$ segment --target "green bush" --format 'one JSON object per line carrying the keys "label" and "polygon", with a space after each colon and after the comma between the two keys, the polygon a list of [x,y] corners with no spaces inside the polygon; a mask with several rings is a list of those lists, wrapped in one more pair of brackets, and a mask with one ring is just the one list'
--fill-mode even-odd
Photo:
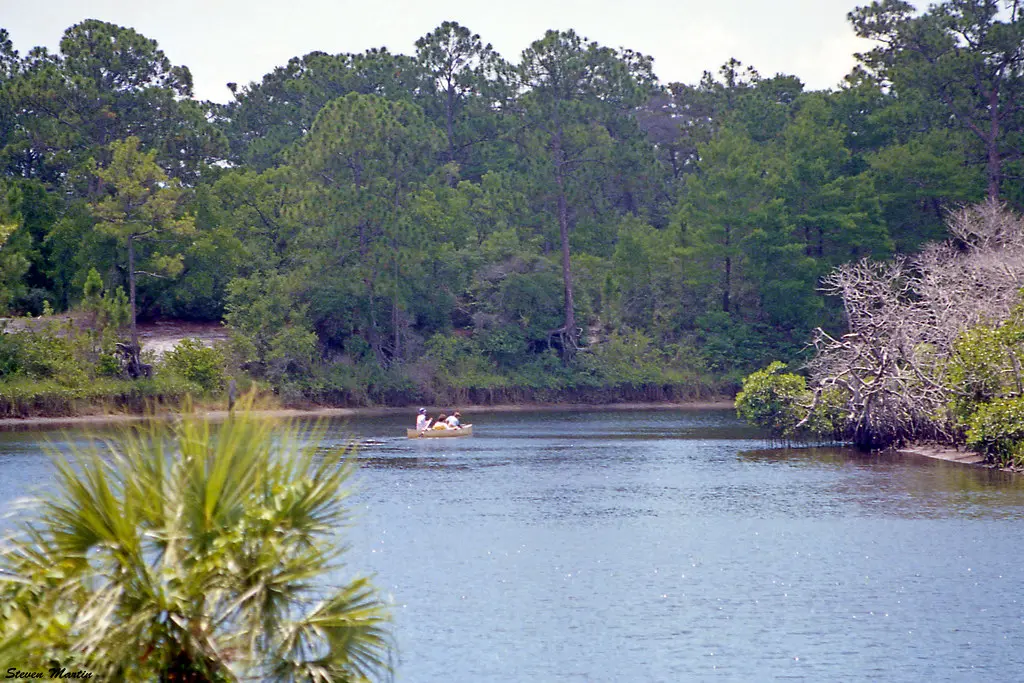
{"label": "green bush", "polygon": [[806,428],[809,433],[839,441],[847,439],[849,426],[848,394],[843,390],[833,387],[833,388],[822,391],[807,421]]}
{"label": "green bush", "polygon": [[729,314],[720,311],[706,313],[696,318],[696,329],[692,341],[709,371],[739,387],[745,375],[765,366],[776,358],[784,358],[796,363],[806,352],[807,346],[802,336],[794,336],[793,331],[762,324],[749,324]]}
{"label": "green bush", "polygon": [[0,331],[0,379],[22,378],[32,380],[51,380],[63,386],[76,386],[86,383],[88,378],[87,367],[77,358],[73,341],[65,337],[61,337],[49,330],[33,331],[23,331],[5,334]]}
{"label": "green bush", "polygon": [[1024,331],[1021,321],[1022,312],[1018,308],[1012,316],[997,327],[981,325],[965,331],[958,336],[954,343],[953,352],[945,368],[945,382],[947,386],[955,389],[955,396],[950,405],[951,411],[961,425],[968,423],[976,410],[985,403],[1019,391],[1021,367],[1024,362],[1022,343]]}
{"label": "green bush", "polygon": [[120,377],[122,370],[121,365],[121,361],[115,353],[106,351],[101,351],[97,356],[95,368],[96,375],[100,377]]}
{"label": "green bush", "polygon": [[65,385],[52,380],[35,380],[16,378],[0,381],[0,417],[25,417],[39,415],[71,415],[103,405],[112,408],[123,408],[140,411],[146,409],[148,404],[159,403],[179,404],[196,386],[174,375],[160,375],[151,379],[131,380],[99,378],[73,386]]}
{"label": "green bush", "polygon": [[123,288],[119,286],[115,290],[105,289],[101,277],[95,268],[91,268],[84,283],[81,307],[91,320],[92,324],[102,338],[108,330],[116,331],[126,326],[130,320],[130,306],[128,298]]}
{"label": "green bush", "polygon": [[562,391],[575,385],[576,374],[562,360],[556,350],[550,349],[538,354],[533,354],[531,359],[509,374],[509,385],[526,389],[550,391],[555,392]]}
{"label": "green bush", "polygon": [[513,325],[505,325],[485,330],[477,330],[474,337],[481,349],[502,366],[511,367],[523,361],[528,355],[527,338],[520,327]]}
{"label": "green bush", "polygon": [[640,332],[628,332],[624,334],[614,334],[606,341],[593,347],[592,352],[579,356],[579,363],[582,368],[592,373],[606,384],[615,385],[640,386],[659,383],[664,380],[665,359],[663,353],[653,345],[651,338]]}
{"label": "green bush", "polygon": [[224,374],[225,358],[220,349],[207,347],[198,339],[184,339],[164,356],[163,365],[170,372],[198,386],[205,392],[212,392],[222,388],[225,380]]}
{"label": "green bush", "polygon": [[448,387],[459,389],[484,388],[502,386],[506,380],[498,371],[493,362],[473,339],[454,335],[435,334],[427,342],[427,358],[435,363],[437,368],[437,379]]}
{"label": "green bush", "polygon": [[795,374],[782,372],[788,367],[783,362],[775,361],[766,368],[751,374],[743,382],[743,386],[736,398],[736,408],[739,416],[756,425],[769,430],[774,434],[789,438],[797,435],[797,425],[808,414],[805,405],[810,403],[810,395],[803,377]]}
{"label": "green bush", "polygon": [[970,418],[967,433],[967,446],[995,463],[1002,465],[1024,466],[1024,397],[998,399],[980,406]]}
{"label": "green bush", "polygon": [[309,375],[318,356],[319,339],[309,326],[306,307],[296,304],[292,283],[286,277],[255,275],[251,277],[232,280],[228,287],[228,298],[226,304],[225,322],[232,330],[232,351],[236,362],[259,377],[265,378],[276,384],[281,384],[294,378]]}

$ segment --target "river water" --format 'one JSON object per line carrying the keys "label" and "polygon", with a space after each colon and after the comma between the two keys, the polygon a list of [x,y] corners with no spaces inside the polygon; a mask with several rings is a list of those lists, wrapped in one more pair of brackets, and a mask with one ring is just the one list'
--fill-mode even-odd
{"label": "river water", "polygon": [[[774,449],[727,411],[507,413],[471,416],[473,437],[412,442],[403,437],[407,419],[378,418],[331,422],[327,438],[340,443],[351,437],[374,440],[362,448],[349,560],[353,572],[370,572],[393,602],[398,681],[445,683],[695,681],[1024,681],[1024,477],[910,456],[872,456],[839,449]],[[50,472],[38,433],[0,433],[0,506],[49,482]]]}

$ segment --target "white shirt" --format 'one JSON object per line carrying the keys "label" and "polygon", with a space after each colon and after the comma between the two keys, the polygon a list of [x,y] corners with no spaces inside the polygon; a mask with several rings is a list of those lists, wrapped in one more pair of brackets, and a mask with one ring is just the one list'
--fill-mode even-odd
{"label": "white shirt", "polygon": [[428,429],[428,417],[424,414],[418,414],[416,422],[416,430],[421,431]]}
{"label": "white shirt", "polygon": [[448,417],[445,421],[448,426],[452,428],[460,427],[460,420],[455,416],[453,415]]}

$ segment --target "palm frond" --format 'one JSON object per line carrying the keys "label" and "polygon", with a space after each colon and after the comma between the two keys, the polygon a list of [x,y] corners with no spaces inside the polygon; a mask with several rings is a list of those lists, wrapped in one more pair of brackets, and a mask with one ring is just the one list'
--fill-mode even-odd
{"label": "palm frond", "polygon": [[[371,680],[389,675],[392,646],[386,628],[388,612],[368,580],[356,580],[310,609],[326,589],[325,575],[338,569],[343,546],[336,541],[338,530],[350,519],[345,500],[356,463],[349,448],[321,452],[322,424],[308,429],[256,420],[244,410],[219,428],[189,415],[172,426],[153,421],[106,441],[93,440],[66,455],[54,454],[56,486],[0,551],[0,597],[5,601],[0,653],[34,650],[64,661],[75,661],[109,679],[144,680],[158,677],[161,671],[189,671],[210,680],[229,680],[244,672],[263,672],[280,680],[329,681]],[[35,623],[30,615],[49,614]]]}

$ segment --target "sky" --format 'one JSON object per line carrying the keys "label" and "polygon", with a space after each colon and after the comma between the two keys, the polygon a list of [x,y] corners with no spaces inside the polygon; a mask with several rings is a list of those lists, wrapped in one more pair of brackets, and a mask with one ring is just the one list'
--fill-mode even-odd
{"label": "sky", "polygon": [[834,88],[854,64],[853,53],[871,48],[868,42],[856,38],[846,18],[848,12],[868,0],[535,0],[496,1],[464,0],[275,0],[0,0],[0,27],[7,29],[20,54],[40,45],[56,50],[64,30],[85,19],[96,19],[130,27],[158,43],[173,64],[189,66],[193,76],[195,97],[220,102],[229,101],[228,81],[246,85],[293,58],[316,50],[330,53],[357,52],[384,45],[394,53],[413,54],[415,40],[450,19],[479,34],[510,62],[517,63],[523,49],[550,29],[570,29],[605,46],[629,48],[654,57],[654,68],[662,83],[696,83],[705,70],[715,71],[732,56],[769,77],[781,72],[799,77],[809,89]]}

